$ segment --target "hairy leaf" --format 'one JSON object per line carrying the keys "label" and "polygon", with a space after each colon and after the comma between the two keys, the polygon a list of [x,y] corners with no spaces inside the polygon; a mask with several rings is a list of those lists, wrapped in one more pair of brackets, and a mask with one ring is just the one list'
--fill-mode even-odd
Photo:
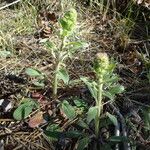
{"label": "hairy leaf", "polygon": [[42,75],[40,72],[35,69],[29,68],[28,67],[25,71],[26,74],[32,77],[38,77]]}
{"label": "hairy leaf", "polygon": [[108,112],[106,114],[114,125],[117,126],[118,124],[117,118],[113,115]]}
{"label": "hairy leaf", "polygon": [[57,74],[59,79],[59,80],[63,80],[63,82],[67,85],[69,82],[69,75],[66,69],[62,69],[60,70],[59,70]]}
{"label": "hairy leaf", "polygon": [[64,112],[68,119],[72,120],[73,119],[76,117],[76,113],[74,107],[67,102],[69,101],[64,100],[61,105],[62,111]]}
{"label": "hairy leaf", "polygon": [[13,115],[14,119],[18,120],[22,120],[26,118],[27,118],[34,108],[38,108],[38,107],[37,103],[29,99],[26,99],[26,100],[21,103],[23,104],[20,104],[18,108],[14,111]]}
{"label": "hairy leaf", "polygon": [[87,121],[88,125],[94,118],[95,120],[95,118],[97,114],[98,109],[97,106],[93,106],[95,107],[90,107],[87,113]]}
{"label": "hairy leaf", "polygon": [[85,86],[86,84],[92,96],[96,101],[97,99],[97,91],[96,84],[97,86],[96,82],[92,81],[91,82],[87,79],[89,78],[84,77],[80,77],[80,78],[85,84]]}
{"label": "hairy leaf", "polygon": [[73,30],[76,24],[77,18],[77,13],[75,9],[73,8],[70,9],[70,10],[65,13],[63,18],[60,19],[60,23],[62,27],[62,31],[61,35],[64,37],[67,36],[72,33]]}

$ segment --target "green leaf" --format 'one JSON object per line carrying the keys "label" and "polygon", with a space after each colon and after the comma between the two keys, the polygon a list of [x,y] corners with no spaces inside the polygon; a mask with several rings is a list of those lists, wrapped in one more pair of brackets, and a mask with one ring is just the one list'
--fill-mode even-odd
{"label": "green leaf", "polygon": [[[60,135],[59,133],[61,133],[61,129],[58,124],[49,124],[44,132],[47,133],[46,135],[47,135],[48,138],[50,141],[56,141],[59,138]],[[58,133],[57,132],[58,132]],[[56,133],[57,133],[57,134]]]}
{"label": "green leaf", "polygon": [[[48,134],[48,139],[52,141],[56,141],[58,139],[57,135],[56,137],[54,133],[53,135],[53,132],[61,132],[61,129],[58,124],[49,124],[46,129],[46,131],[51,133],[51,134]],[[52,134],[52,136],[50,135]]]}
{"label": "green leaf", "polygon": [[13,115],[14,119],[18,120],[22,120],[28,117],[30,113],[31,113],[33,109],[39,107],[36,105],[38,104],[33,101],[29,100],[25,100],[14,112]]}
{"label": "green leaf", "polygon": [[124,90],[124,86],[120,85],[116,85],[112,87],[111,87],[109,91],[109,93],[111,93],[113,95],[122,93]]}
{"label": "green leaf", "polygon": [[48,131],[61,131],[61,127],[60,129],[59,124],[49,124],[46,129]]}
{"label": "green leaf", "polygon": [[11,56],[11,52],[9,51],[7,51],[3,50],[5,51],[0,51],[0,58],[7,58],[7,57]]}
{"label": "green leaf", "polygon": [[114,83],[118,82],[119,78],[116,74],[114,74],[110,76],[110,74],[104,77],[104,81],[107,83]]}
{"label": "green leaf", "polygon": [[86,42],[82,42],[81,41],[77,42],[71,42],[66,44],[65,47],[68,47],[69,45],[69,50],[72,51],[79,50],[77,49],[88,47],[88,44]]}
{"label": "green leaf", "polygon": [[110,89],[107,91],[103,91],[103,94],[106,98],[107,96],[110,100],[114,100],[116,94],[122,93],[124,91],[124,87],[120,85],[116,85],[108,88]]}
{"label": "green leaf", "polygon": [[106,116],[108,116],[112,123],[116,126],[118,125],[118,122],[116,117],[108,112],[107,111]]}
{"label": "green leaf", "polygon": [[92,107],[90,107],[87,113],[87,121],[88,125],[93,119],[95,119],[98,112],[98,107],[96,106]]}
{"label": "green leaf", "polygon": [[68,138],[77,138],[83,135],[84,134],[79,131],[72,130],[74,131],[69,131],[65,132],[64,136]]}
{"label": "green leaf", "polygon": [[37,70],[31,68],[27,68],[25,71],[26,74],[32,77],[38,77],[43,75]]}
{"label": "green leaf", "polygon": [[146,130],[150,131],[150,108],[149,108],[145,110],[143,110],[143,116],[145,129],[148,129]]}
{"label": "green leaf", "polygon": [[55,131],[45,130],[44,133],[48,138],[49,136],[51,141],[52,140],[54,139],[55,140],[60,138],[63,137],[63,133],[59,131]]}
{"label": "green leaf", "polygon": [[77,19],[77,13],[75,9],[73,8],[72,8],[64,14],[64,17],[59,20],[60,24],[61,24],[62,30],[61,34],[63,37],[67,36],[72,33],[72,32],[76,25]]}
{"label": "green leaf", "polygon": [[69,82],[69,75],[66,69],[62,69],[58,71],[57,76],[58,74],[58,79],[60,80],[64,80],[63,81],[67,86]]}
{"label": "green leaf", "polygon": [[13,117],[17,120],[21,120],[27,117],[32,111],[32,107],[29,106],[25,104],[20,105],[15,111],[14,110]]}
{"label": "green leaf", "polygon": [[80,77],[80,78],[87,86],[92,96],[96,101],[97,99],[97,88],[96,87],[97,85],[95,81],[91,81],[91,83],[88,78],[84,77]]}
{"label": "green leaf", "polygon": [[79,121],[77,123],[79,126],[85,129],[89,129],[89,126],[81,119],[79,119]]}
{"label": "green leaf", "polygon": [[128,142],[128,138],[123,136],[113,136],[109,138],[109,141],[117,143],[120,142]]}
{"label": "green leaf", "polygon": [[83,150],[87,147],[90,142],[90,138],[89,137],[85,137],[81,139],[78,141],[78,143],[77,150]]}
{"label": "green leaf", "polygon": [[112,95],[110,92],[106,91],[103,91],[102,95],[103,93],[103,96],[107,97],[111,100],[114,100],[115,96],[116,95]]}
{"label": "green leaf", "polygon": [[77,98],[79,99],[75,99],[74,101],[74,104],[78,107],[86,107],[87,105],[87,104],[84,100]]}
{"label": "green leaf", "polygon": [[29,104],[36,106],[34,107],[39,108],[39,106],[38,102],[34,101],[34,99],[30,98],[24,98],[21,102],[20,104],[25,104],[29,105],[27,104],[31,105]]}
{"label": "green leaf", "polygon": [[22,120],[29,116],[29,115],[32,111],[33,107],[31,106],[25,105],[27,104],[23,104],[17,108],[14,112],[13,115],[14,119],[18,120]]}
{"label": "green leaf", "polygon": [[83,133],[76,131],[69,131],[65,132],[53,131],[49,131],[45,130],[44,133],[46,136],[58,139],[61,138],[61,139],[64,138],[77,138],[83,135],[81,134]]}
{"label": "green leaf", "polygon": [[79,79],[74,79],[76,80],[71,80],[70,79],[69,84],[73,86],[76,85],[80,84],[81,82],[81,80]]}
{"label": "green leaf", "polygon": [[64,100],[61,105],[62,111],[64,112],[68,119],[72,120],[73,119],[76,117],[76,113],[74,107],[67,102],[69,101]]}
{"label": "green leaf", "polygon": [[44,88],[45,84],[43,82],[35,81],[33,83],[35,86]]}

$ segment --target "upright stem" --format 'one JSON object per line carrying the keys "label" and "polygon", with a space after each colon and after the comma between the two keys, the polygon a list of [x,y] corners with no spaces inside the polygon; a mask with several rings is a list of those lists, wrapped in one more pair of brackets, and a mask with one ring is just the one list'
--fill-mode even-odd
{"label": "upright stem", "polygon": [[54,74],[53,90],[53,98],[56,99],[57,97],[58,83],[58,72],[60,68],[61,60],[61,53],[63,50],[66,38],[67,37],[63,37],[62,40],[60,47],[59,51],[60,49],[60,51],[57,58],[56,63]]}
{"label": "upright stem", "polygon": [[97,139],[99,135],[99,128],[100,122],[100,118],[102,103],[102,97],[103,83],[102,82],[103,80],[101,75],[98,80],[98,86],[97,101],[96,105],[98,108],[97,115],[95,121],[95,132]]}
{"label": "upright stem", "polygon": [[53,98],[56,99],[57,97],[58,81],[58,75],[57,74],[59,70],[60,65],[59,61],[56,65],[55,72],[54,73],[54,77],[53,90]]}

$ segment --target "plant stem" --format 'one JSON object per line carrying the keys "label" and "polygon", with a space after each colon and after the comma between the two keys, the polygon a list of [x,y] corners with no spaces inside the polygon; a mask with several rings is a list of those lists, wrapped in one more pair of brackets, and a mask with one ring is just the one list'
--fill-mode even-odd
{"label": "plant stem", "polygon": [[97,139],[99,135],[99,128],[100,122],[100,118],[102,103],[102,96],[103,84],[102,80],[103,81],[102,77],[101,75],[98,79],[98,86],[97,101],[96,105],[98,108],[97,115],[95,119],[95,132]]}
{"label": "plant stem", "polygon": [[59,70],[60,65],[59,61],[56,65],[54,76],[53,90],[53,98],[56,99],[57,97],[58,81],[58,77],[57,74]]}
{"label": "plant stem", "polygon": [[65,43],[66,37],[63,37],[62,40],[60,47],[60,49],[58,50],[60,50],[57,58],[56,63],[54,74],[53,90],[53,98],[56,99],[57,97],[58,83],[58,72],[60,68],[61,61],[63,60],[61,57],[61,53],[63,50]]}

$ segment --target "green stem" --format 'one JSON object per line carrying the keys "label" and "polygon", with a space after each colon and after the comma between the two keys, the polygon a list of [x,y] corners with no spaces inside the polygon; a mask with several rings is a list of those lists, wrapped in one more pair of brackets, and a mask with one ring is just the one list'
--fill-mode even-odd
{"label": "green stem", "polygon": [[54,77],[53,90],[53,98],[56,99],[57,97],[58,81],[58,77],[57,74],[59,70],[60,66],[60,65],[59,61],[56,65],[55,72],[54,73]]}
{"label": "green stem", "polygon": [[102,96],[103,84],[103,80],[101,75],[98,80],[98,86],[97,101],[96,105],[98,108],[97,115],[95,119],[95,132],[97,139],[99,135],[100,118],[102,104]]}
{"label": "green stem", "polygon": [[57,98],[58,84],[58,72],[60,68],[60,65],[62,60],[61,55],[61,51],[62,53],[65,43],[66,37],[63,37],[62,40],[60,47],[60,51],[57,58],[56,63],[54,75],[53,90],[53,98],[56,99]]}

